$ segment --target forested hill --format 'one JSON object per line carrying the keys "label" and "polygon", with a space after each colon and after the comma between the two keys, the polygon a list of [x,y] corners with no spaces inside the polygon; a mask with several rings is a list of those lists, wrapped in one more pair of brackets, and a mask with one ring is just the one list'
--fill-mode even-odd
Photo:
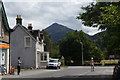
{"label": "forested hill", "polygon": [[57,42],[57,41],[66,37],[66,33],[68,32],[72,32],[75,31],[65,26],[61,25],[57,23],[55,23],[51,25],[45,29],[46,32],[47,30],[49,34],[52,35],[51,39],[53,42]]}
{"label": "forested hill", "polygon": [[[48,33],[52,36],[51,39],[53,42],[57,42],[57,41],[66,37],[66,33],[69,32],[73,32],[74,30],[67,27],[63,25],[56,23],[55,23],[51,25],[44,30],[48,31]],[[91,36],[87,34],[87,37],[92,40],[97,42],[94,43],[98,42],[96,43],[101,44],[100,41],[100,36],[99,38],[98,34],[103,34],[106,32],[104,31],[102,32],[101,32],[92,36]]]}

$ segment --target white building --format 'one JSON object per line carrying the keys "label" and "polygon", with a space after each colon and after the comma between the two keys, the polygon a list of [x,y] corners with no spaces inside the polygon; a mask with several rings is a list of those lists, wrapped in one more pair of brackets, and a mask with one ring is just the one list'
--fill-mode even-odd
{"label": "white building", "polygon": [[0,66],[3,65],[6,67],[7,71],[7,74],[9,72],[10,64],[10,57],[9,59],[10,55],[9,50],[9,45],[10,43],[9,44],[10,40],[9,42],[10,38],[9,36],[10,34],[10,30],[9,25],[7,19],[7,17],[5,11],[4,6],[1,0],[0,2]]}

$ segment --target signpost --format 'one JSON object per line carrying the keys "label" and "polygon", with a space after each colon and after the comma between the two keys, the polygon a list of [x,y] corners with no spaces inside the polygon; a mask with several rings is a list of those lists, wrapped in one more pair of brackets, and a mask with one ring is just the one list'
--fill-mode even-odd
{"label": "signpost", "polygon": [[108,56],[111,58],[112,58],[116,57],[113,55]]}
{"label": "signpost", "polygon": [[64,57],[63,56],[61,57],[62,61],[62,65],[64,65]]}

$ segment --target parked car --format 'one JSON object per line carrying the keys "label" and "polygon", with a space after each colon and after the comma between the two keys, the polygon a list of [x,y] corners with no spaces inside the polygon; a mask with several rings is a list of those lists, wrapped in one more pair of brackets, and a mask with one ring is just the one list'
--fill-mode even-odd
{"label": "parked car", "polygon": [[46,68],[48,69],[49,68],[53,68],[60,69],[61,63],[59,60],[60,59],[50,59],[47,64]]}

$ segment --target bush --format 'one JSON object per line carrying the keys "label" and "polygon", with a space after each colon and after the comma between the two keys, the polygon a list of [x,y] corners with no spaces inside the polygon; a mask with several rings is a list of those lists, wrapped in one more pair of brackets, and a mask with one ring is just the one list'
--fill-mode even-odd
{"label": "bush", "polygon": [[84,65],[87,66],[91,65],[90,64],[90,61],[84,61]]}

